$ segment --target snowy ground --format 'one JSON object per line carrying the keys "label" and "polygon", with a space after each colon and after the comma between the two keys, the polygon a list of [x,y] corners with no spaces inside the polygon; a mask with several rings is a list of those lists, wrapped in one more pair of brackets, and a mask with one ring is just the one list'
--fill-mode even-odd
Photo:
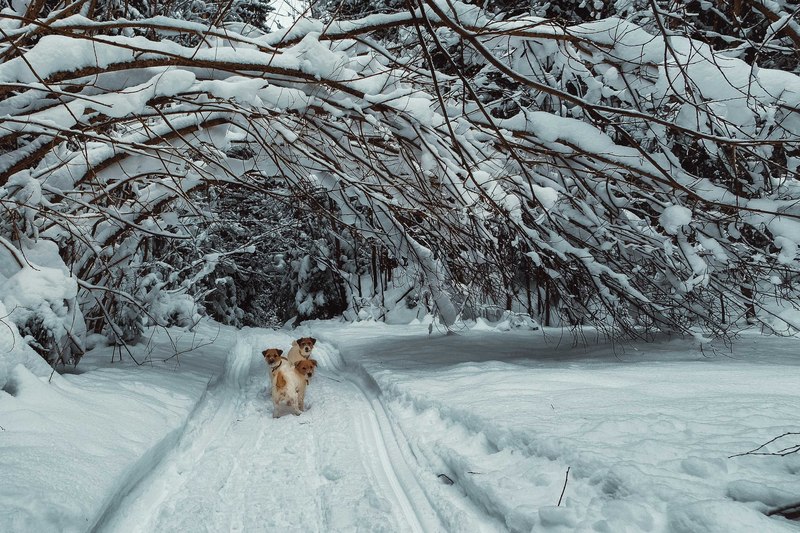
{"label": "snowy ground", "polygon": [[[727,457],[753,448],[786,431],[800,431],[797,340],[744,335],[731,350],[702,354],[689,341],[663,340],[646,346],[572,345],[572,338],[556,332],[496,332],[478,328],[455,335],[428,334],[428,327],[318,322],[294,331],[232,330],[204,324],[198,337],[184,334],[178,342],[159,335],[136,353],[153,365],[111,364],[109,348],[96,350],[78,368],[83,372],[47,381],[16,367],[0,397],[0,531],[244,531],[572,531],[741,532],[799,531],[799,523],[764,516],[763,510],[800,500],[800,455]],[[322,367],[309,388],[306,414],[272,419],[262,348],[288,346],[292,338],[310,333],[321,339],[314,352]],[[159,361],[192,345],[199,349],[164,362]]]}

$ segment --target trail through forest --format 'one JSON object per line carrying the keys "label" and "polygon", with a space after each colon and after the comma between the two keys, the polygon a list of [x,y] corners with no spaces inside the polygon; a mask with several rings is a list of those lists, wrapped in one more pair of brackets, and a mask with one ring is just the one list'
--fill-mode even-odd
{"label": "trail through forest", "polygon": [[[556,330],[503,332],[477,328],[447,335],[421,324],[398,327],[375,323],[344,326],[335,320],[304,325],[300,331],[223,328],[208,322],[194,338],[156,336],[136,354],[149,364],[109,363],[109,348],[92,353],[85,372],[45,381],[18,367],[1,403],[0,468],[10,482],[0,487],[0,530],[132,532],[211,531],[525,532],[532,531],[634,531],[712,533],[797,531],[797,524],[768,512],[795,502],[800,455],[764,456],[742,454],[769,441],[768,452],[791,446],[798,405],[796,339],[743,335],[725,356],[709,357],[683,338],[644,345],[559,345]],[[309,335],[318,339],[313,356],[320,364],[306,395],[307,412],[273,419],[266,366],[259,352],[268,347],[289,348],[292,338]],[[75,453],[68,464],[53,457],[54,439]],[[32,408],[43,414],[31,421]]]}
{"label": "trail through forest", "polygon": [[375,391],[362,379],[344,370],[336,353],[317,353],[325,370],[318,372],[308,390],[308,411],[299,417],[287,416],[273,420],[264,366],[253,364],[252,353],[261,346],[282,345],[275,335],[238,342],[229,356],[222,379],[212,386],[195,412],[177,446],[126,496],[110,508],[96,530],[103,531],[332,531],[358,530],[379,531],[436,531],[443,527],[406,462],[403,437],[395,434]]}

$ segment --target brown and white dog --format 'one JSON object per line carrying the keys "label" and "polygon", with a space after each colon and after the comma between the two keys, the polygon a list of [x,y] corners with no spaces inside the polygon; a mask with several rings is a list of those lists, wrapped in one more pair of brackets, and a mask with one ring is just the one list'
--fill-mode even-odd
{"label": "brown and white dog", "polygon": [[303,359],[294,365],[290,364],[287,359],[281,356],[282,351],[278,349],[266,349],[262,353],[271,370],[271,395],[273,403],[273,417],[277,418],[288,412],[298,415],[305,410],[304,401],[306,388],[316,367],[316,361]]}
{"label": "brown and white dog", "polygon": [[270,348],[261,352],[264,358],[271,370],[271,373],[274,373],[274,370],[280,366],[284,362],[288,362],[286,358],[282,356],[283,350],[275,348]]}
{"label": "brown and white dog", "polygon": [[292,345],[288,353],[287,357],[290,363],[294,364],[304,359],[309,359],[312,351],[316,342],[316,339],[312,337],[302,337],[292,342]]}

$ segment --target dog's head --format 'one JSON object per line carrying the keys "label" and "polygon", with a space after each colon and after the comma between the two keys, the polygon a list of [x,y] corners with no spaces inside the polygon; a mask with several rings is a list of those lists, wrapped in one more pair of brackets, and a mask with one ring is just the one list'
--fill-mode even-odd
{"label": "dog's head", "polygon": [[311,379],[316,368],[317,364],[316,360],[309,359],[298,361],[295,365],[295,369],[308,380]]}
{"label": "dog's head", "polygon": [[277,366],[281,362],[283,350],[275,348],[270,348],[263,351],[262,350],[262,354],[267,363],[271,368]]}
{"label": "dog's head", "polygon": [[295,342],[300,350],[301,355],[306,358],[309,358],[316,342],[316,339],[312,337],[303,337],[296,340]]}

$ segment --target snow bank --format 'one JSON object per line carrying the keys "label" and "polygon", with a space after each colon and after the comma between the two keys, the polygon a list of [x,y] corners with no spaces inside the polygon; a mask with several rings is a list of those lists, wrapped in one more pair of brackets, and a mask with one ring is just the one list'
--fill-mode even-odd
{"label": "snow bank", "polygon": [[[15,326],[13,330],[6,332],[12,339],[21,335],[24,339],[17,348],[0,353],[0,369],[5,358],[7,367],[13,362],[22,362],[33,371],[42,376],[43,370],[39,363],[25,363],[31,360],[27,355],[20,359],[21,354],[14,355],[17,349],[28,353],[28,345],[33,345],[52,362],[62,359],[66,362],[82,353],[86,328],[83,316],[77,304],[78,284],[59,255],[57,245],[51,241],[41,240],[34,244],[24,247],[22,252],[11,253],[10,242],[0,248],[0,302],[3,306],[2,320]],[[0,382],[4,373],[0,370]]]}
{"label": "snow bank", "polygon": [[[200,364],[193,364],[186,354],[180,372],[175,372],[175,359],[148,367],[136,367],[129,363],[110,366],[109,347],[88,354],[81,367],[94,369],[79,375],[49,375],[50,368],[15,336],[14,359],[4,353],[0,360],[0,379],[5,372],[0,399],[0,466],[0,531],[72,532],[90,530],[110,506],[160,460],[162,455],[180,435],[190,415],[202,397],[211,378],[221,371],[219,357],[209,352]],[[187,347],[187,341],[200,344],[199,338],[177,338],[182,332],[171,332],[170,336],[157,334],[148,346],[132,347],[139,357],[165,358]],[[14,329],[13,324],[0,329],[0,349],[6,349]],[[231,338],[221,337],[215,351],[220,349]],[[19,363],[8,369],[9,361]]]}
{"label": "snow bank", "polygon": [[[10,372],[20,364],[36,375],[41,376],[46,376],[50,374],[51,370],[44,360],[24,342],[15,324],[4,318],[0,322],[0,389],[5,389],[9,379]],[[9,317],[9,313],[1,300],[0,303],[0,317]]]}
{"label": "snow bank", "polygon": [[[428,488],[448,495],[436,501],[443,516],[453,512],[453,502],[466,502],[501,521],[509,531],[700,532],[777,532],[797,529],[784,519],[767,517],[763,511],[786,503],[796,492],[800,457],[727,457],[751,449],[786,431],[798,431],[796,415],[800,402],[797,386],[796,339],[753,337],[741,338],[727,357],[707,357],[688,341],[662,341],[657,344],[574,346],[562,341],[563,332],[547,328],[544,334],[553,340],[546,343],[542,332],[488,332],[485,325],[458,335],[428,335],[427,327],[331,328],[322,323],[311,326],[317,336],[336,342],[349,364],[359,367],[373,378],[400,431],[410,442]],[[557,506],[568,466],[570,471],[562,505]],[[455,482],[444,490],[438,474],[444,474]],[[451,531],[469,531],[452,520]]]}

